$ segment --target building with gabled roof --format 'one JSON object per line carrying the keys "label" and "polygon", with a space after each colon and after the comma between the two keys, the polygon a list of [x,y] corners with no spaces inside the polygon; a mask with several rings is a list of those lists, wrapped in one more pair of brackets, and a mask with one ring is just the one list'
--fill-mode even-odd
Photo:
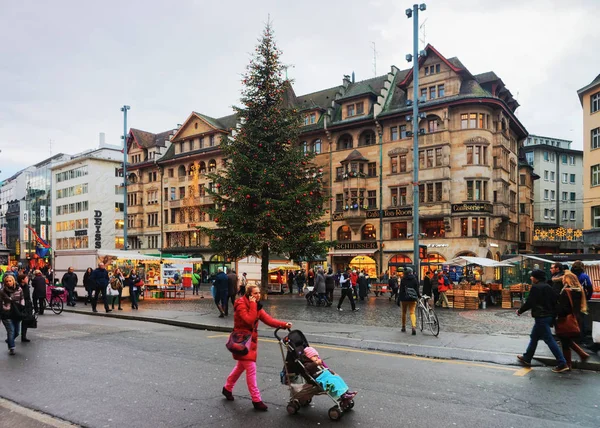
{"label": "building with gabled roof", "polygon": [[[338,242],[325,258],[336,269],[346,268],[357,255],[372,257],[378,273],[394,271],[412,263],[412,234],[419,233],[430,252],[421,262],[424,270],[437,268],[459,254],[499,259],[504,254],[531,250],[533,218],[531,191],[535,174],[529,166],[519,161],[519,150],[528,133],[514,113],[519,104],[501,79],[493,71],[475,75],[457,58],[446,58],[432,46],[427,45],[427,56],[419,59],[421,111],[424,115],[416,131],[407,117],[412,115],[412,69],[401,70],[394,66],[385,74],[358,82],[353,74],[344,76],[340,85],[298,96],[289,84],[286,93],[286,104],[296,107],[304,120],[299,143],[305,150],[317,153],[315,162],[322,166],[330,203],[326,216],[330,225],[321,236]],[[203,174],[224,166],[218,145],[222,138],[235,138],[236,115],[217,118],[193,112],[170,140],[172,145],[157,163],[162,172],[160,204],[163,250],[203,257],[206,261],[223,262],[211,250],[208,239],[196,230],[197,225],[214,226],[204,209],[213,203],[203,190],[212,185]],[[412,231],[412,156],[419,156],[420,231]],[[418,153],[413,154],[411,132],[420,132]],[[519,204],[525,204],[529,207],[520,213]]]}

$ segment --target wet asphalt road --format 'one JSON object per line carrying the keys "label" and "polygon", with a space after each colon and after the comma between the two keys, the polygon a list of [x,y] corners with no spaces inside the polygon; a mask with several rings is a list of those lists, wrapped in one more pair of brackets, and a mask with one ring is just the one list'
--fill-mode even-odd
{"label": "wet asphalt road", "polygon": [[260,339],[258,378],[264,401],[271,407],[265,414],[253,411],[242,377],[234,392],[236,399],[232,404],[219,395],[225,378],[234,364],[224,345],[227,335],[154,324],[65,313],[59,316],[43,315],[39,328],[30,332],[32,343],[17,345],[17,356],[0,353],[0,396],[83,426],[96,427],[270,427],[342,426],[395,427],[399,426],[466,427],[600,427],[600,410],[598,406],[598,373],[577,371],[560,375],[554,374],[547,368],[537,368],[527,373],[518,368],[458,361],[436,360],[315,344],[328,364],[342,376],[351,388],[359,391],[355,409],[344,416],[341,423],[330,422],[326,413],[331,404],[326,397],[315,397],[312,405],[294,416],[287,416],[285,409],[287,389],[278,382],[282,363],[279,349],[274,339]]}

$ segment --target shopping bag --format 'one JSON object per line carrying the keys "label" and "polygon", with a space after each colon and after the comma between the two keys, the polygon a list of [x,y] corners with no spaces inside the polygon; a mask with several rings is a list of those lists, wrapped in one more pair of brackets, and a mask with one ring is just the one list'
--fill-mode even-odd
{"label": "shopping bag", "polygon": [[109,296],[118,296],[118,290],[113,289],[111,286],[112,285],[108,285],[106,289],[106,295]]}
{"label": "shopping bag", "polygon": [[593,342],[596,343],[600,343],[600,322],[596,321],[593,321],[592,330],[592,334]]}
{"label": "shopping bag", "polygon": [[216,299],[216,289],[214,285],[212,285],[211,288],[211,292],[213,299],[217,300]]}

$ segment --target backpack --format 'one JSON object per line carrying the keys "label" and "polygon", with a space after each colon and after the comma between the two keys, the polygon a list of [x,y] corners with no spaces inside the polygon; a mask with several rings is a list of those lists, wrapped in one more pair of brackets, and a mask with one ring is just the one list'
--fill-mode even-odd
{"label": "backpack", "polygon": [[585,272],[581,272],[578,276],[578,281],[579,279],[580,284],[584,290],[585,294],[587,300],[590,300],[592,296],[593,292],[593,286],[589,277]]}
{"label": "backpack", "polygon": [[112,290],[118,290],[122,288],[122,284],[120,278],[113,276],[110,280],[109,282]]}

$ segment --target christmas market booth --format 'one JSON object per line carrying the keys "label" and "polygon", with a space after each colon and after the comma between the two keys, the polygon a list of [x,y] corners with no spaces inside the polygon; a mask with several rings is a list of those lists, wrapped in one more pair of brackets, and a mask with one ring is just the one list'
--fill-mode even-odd
{"label": "christmas market booth", "polygon": [[[504,293],[502,283],[496,279],[502,276],[495,273],[497,269],[514,268],[514,265],[506,262],[499,262],[488,258],[464,256],[459,256],[446,263],[449,266],[456,268],[459,272],[457,276],[458,282],[453,285],[453,289],[446,292],[450,308],[475,310],[480,308],[485,309],[488,303],[497,305],[501,301],[504,308],[505,300],[510,303],[510,298],[504,298]],[[487,278],[493,278],[492,282],[486,282],[482,279]]]}
{"label": "christmas market booth", "polygon": [[268,271],[268,278],[267,293],[275,293],[284,294],[287,287],[287,273],[290,271],[297,271],[303,269],[297,265],[281,265],[276,267],[272,268]]}

